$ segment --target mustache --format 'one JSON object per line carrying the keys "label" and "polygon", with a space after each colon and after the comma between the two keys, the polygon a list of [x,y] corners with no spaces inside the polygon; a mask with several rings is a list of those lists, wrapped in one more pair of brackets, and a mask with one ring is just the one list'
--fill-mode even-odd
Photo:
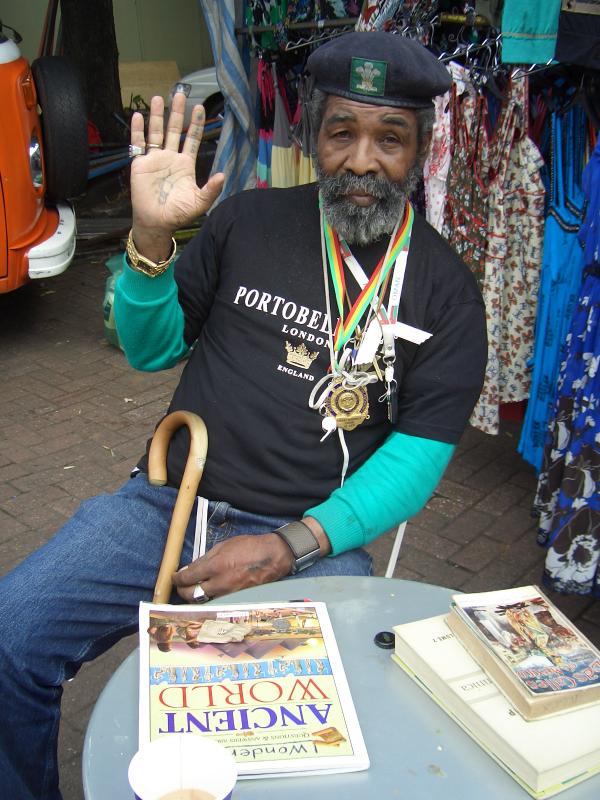
{"label": "mustache", "polygon": [[369,174],[365,175],[359,175],[352,173],[346,173],[335,176],[325,175],[321,180],[325,184],[330,195],[338,195],[342,196],[357,192],[371,195],[377,199],[383,199],[390,195],[390,187],[395,185],[386,178]]}

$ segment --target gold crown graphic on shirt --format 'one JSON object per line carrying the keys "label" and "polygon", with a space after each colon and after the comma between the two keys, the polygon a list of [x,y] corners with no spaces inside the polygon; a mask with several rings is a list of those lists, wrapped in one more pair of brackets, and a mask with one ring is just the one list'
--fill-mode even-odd
{"label": "gold crown graphic on shirt", "polygon": [[297,347],[295,347],[286,340],[285,346],[287,353],[287,363],[291,365],[306,369],[310,368],[311,364],[318,357],[318,352],[310,352],[304,343],[302,343]]}

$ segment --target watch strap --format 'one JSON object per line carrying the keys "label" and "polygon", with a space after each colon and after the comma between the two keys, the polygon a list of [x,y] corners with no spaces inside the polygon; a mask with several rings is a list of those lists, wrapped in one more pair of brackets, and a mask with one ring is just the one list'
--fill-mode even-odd
{"label": "watch strap", "polygon": [[132,234],[132,230],[130,230],[127,241],[126,248],[126,253],[128,262],[131,268],[150,277],[156,277],[163,274],[175,260],[177,249],[176,241],[172,237],[172,250],[170,255],[167,259],[157,262],[153,262],[140,254],[135,245]]}
{"label": "watch strap", "polygon": [[275,531],[286,543],[290,548],[294,556],[294,561],[290,574],[294,575],[310,566],[320,559],[320,545],[318,539],[307,524],[301,521],[294,521],[283,526]]}

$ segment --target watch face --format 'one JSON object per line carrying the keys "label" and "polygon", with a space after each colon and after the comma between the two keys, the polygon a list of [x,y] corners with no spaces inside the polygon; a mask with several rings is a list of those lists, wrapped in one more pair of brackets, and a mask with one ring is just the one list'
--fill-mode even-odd
{"label": "watch face", "polygon": [[318,541],[310,529],[305,523],[299,521],[290,523],[284,526],[276,531],[286,542],[292,551],[295,559],[291,574],[295,574],[316,562],[320,557],[320,547]]}

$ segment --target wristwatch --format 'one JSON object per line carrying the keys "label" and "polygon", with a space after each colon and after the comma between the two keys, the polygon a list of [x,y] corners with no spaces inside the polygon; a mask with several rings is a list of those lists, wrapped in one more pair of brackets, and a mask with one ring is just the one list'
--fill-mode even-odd
{"label": "wristwatch", "polygon": [[131,268],[150,277],[156,277],[162,275],[175,260],[177,249],[176,241],[172,237],[172,250],[170,255],[167,259],[157,262],[153,262],[143,256],[138,252],[133,239],[132,230],[130,230],[126,246],[126,250],[127,260]]}
{"label": "wristwatch", "polygon": [[290,548],[294,556],[294,560],[290,574],[294,575],[317,562],[320,558],[320,546],[318,540],[307,524],[301,521],[294,521],[283,526],[275,531],[287,544]]}

